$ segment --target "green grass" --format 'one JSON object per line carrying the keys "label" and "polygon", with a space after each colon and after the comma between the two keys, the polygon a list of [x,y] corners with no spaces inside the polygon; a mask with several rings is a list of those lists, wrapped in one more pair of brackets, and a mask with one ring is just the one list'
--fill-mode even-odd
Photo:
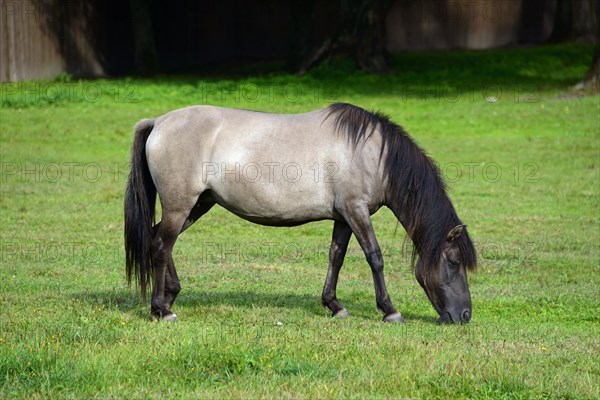
{"label": "green grass", "polygon": [[[275,73],[251,76],[220,73],[193,76],[87,81],[68,80],[3,84],[0,115],[1,151],[0,398],[196,398],[200,397],[385,398],[599,398],[600,276],[600,155],[599,96],[576,98],[561,95],[585,73],[594,51],[590,46],[565,45],[527,49],[474,52],[404,54],[394,60],[394,73],[387,76],[367,76],[342,59],[302,77]],[[386,276],[392,300],[407,320],[405,326],[385,325],[376,311],[371,273],[354,238],[341,274],[338,296],[354,318],[334,321],[319,303],[325,274],[331,221],[290,228],[260,228],[216,207],[178,240],[174,256],[184,288],[175,306],[179,324],[150,323],[147,308],[125,282],[122,243],[122,201],[133,125],[142,117],[152,117],[178,107],[204,103],[277,112],[299,112],[320,108],[335,100],[383,111],[405,127],[439,164],[450,185],[452,201],[469,228],[480,254],[480,269],[470,276],[474,320],[465,326],[438,326],[434,309],[412,275],[404,232],[386,208],[372,218],[386,261]]]}

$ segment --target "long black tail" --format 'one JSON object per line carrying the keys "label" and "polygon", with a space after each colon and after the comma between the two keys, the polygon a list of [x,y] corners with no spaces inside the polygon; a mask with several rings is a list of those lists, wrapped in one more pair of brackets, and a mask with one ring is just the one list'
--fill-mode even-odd
{"label": "long black tail", "polygon": [[131,154],[131,160],[130,171],[126,191],[124,209],[124,227],[127,279],[130,286],[132,278],[135,274],[135,280],[139,283],[142,295],[145,301],[148,282],[151,282],[152,267],[151,243],[153,236],[153,227],[156,199],[156,188],[152,180],[148,166],[145,151],[146,142],[154,126],[154,119],[144,119],[136,125]]}

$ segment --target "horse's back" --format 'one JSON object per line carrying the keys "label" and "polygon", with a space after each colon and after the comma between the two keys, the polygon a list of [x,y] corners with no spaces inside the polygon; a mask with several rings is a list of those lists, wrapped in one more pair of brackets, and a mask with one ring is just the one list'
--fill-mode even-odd
{"label": "horse's back", "polygon": [[[368,191],[363,185],[377,180],[369,175],[376,174],[377,165],[363,165],[363,156],[352,149],[348,141],[339,137],[324,109],[302,114],[275,114],[208,106],[194,106],[172,111],[158,118],[147,143],[146,151],[151,172],[162,201],[167,207],[182,204],[189,204],[205,191],[210,191],[216,202],[244,218],[266,224],[292,224],[310,220],[335,218],[335,202],[343,197]],[[346,186],[343,191],[339,190],[341,184]]]}
{"label": "horse's back", "polygon": [[322,126],[324,119],[323,110],[300,114],[282,114],[266,113],[248,110],[199,105],[174,110],[156,119],[154,129],[147,143],[147,147],[157,152],[194,152],[198,157],[198,146],[204,149],[212,149],[218,147],[230,148],[251,145],[254,149],[258,143],[269,142],[271,148],[278,143],[285,147],[297,147],[296,143],[302,144],[318,138],[322,141],[327,139],[323,135]]}

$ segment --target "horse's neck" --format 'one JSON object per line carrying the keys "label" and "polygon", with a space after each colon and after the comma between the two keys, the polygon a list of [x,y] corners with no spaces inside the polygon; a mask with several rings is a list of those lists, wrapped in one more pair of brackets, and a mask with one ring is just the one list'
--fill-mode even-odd
{"label": "horse's neck", "polygon": [[[387,207],[390,208],[398,220],[403,226],[419,252],[424,245],[423,241],[427,238],[438,234],[438,232],[433,232],[430,223],[433,219],[443,220],[448,217],[442,214],[443,208],[437,207],[430,201],[420,202],[428,199],[417,199],[420,201],[408,201],[404,203],[401,198],[396,200],[388,201]],[[426,205],[419,210],[415,210],[413,205],[417,203]],[[436,212],[440,214],[439,216],[434,215]],[[427,196],[425,193],[421,195]]]}
{"label": "horse's neck", "polygon": [[400,200],[393,201],[388,201],[387,207],[391,210],[396,217],[399,222],[400,222],[411,239],[414,242],[413,238],[415,230],[420,229],[420,226],[414,226],[415,221],[413,219],[415,215],[411,215],[411,211],[407,207],[403,207]]}

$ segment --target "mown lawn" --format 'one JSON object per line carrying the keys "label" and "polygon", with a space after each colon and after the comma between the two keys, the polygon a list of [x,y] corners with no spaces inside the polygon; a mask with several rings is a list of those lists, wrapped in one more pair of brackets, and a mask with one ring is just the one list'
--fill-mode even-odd
{"label": "mown lawn", "polygon": [[[0,119],[1,194],[0,201],[0,398],[255,398],[259,397],[324,398],[600,398],[600,203],[600,98],[562,95],[586,72],[594,50],[589,46],[565,45],[527,49],[474,52],[406,54],[394,60],[394,73],[387,76],[366,75],[342,60],[301,77],[279,73],[225,78],[226,74],[87,81],[56,80],[2,85]],[[481,268],[470,277],[474,321],[463,326],[438,326],[434,310],[413,276],[404,232],[386,208],[373,217],[386,262],[386,277],[392,299],[407,321],[404,325],[385,325],[376,311],[371,273],[354,238],[341,274],[338,296],[354,318],[335,320],[320,306],[332,222],[319,222],[295,228],[264,228],[244,221],[216,207],[179,239],[174,256],[184,288],[175,306],[178,324],[153,323],[135,290],[126,287],[122,243],[122,204],[133,125],[142,117],[152,117],[178,107],[204,103],[277,112],[300,112],[320,108],[338,100],[385,112],[404,126],[438,163],[449,184],[451,198],[477,244]]]}

